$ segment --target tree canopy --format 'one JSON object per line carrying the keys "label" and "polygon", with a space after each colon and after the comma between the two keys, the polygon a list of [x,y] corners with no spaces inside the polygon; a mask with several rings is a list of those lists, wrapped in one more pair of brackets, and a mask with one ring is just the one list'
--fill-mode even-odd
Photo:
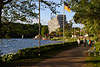
{"label": "tree canopy", "polygon": [[[38,16],[38,6],[39,8],[38,4],[39,0],[1,0],[0,3],[0,9],[1,7],[0,12],[0,19],[1,17],[0,21],[1,23],[1,19],[3,21],[9,21],[9,22],[18,20],[25,21],[30,21],[30,22],[34,19],[32,18],[37,18]],[[50,9],[53,13],[56,13],[56,7],[60,5],[58,2],[58,4],[52,1],[44,0],[40,0],[41,4],[41,8],[46,8]]]}
{"label": "tree canopy", "polygon": [[38,30],[39,32],[38,28],[39,28],[38,24],[34,24],[32,25],[28,24],[24,24],[16,23],[8,22],[10,23],[2,23],[2,27],[0,29],[0,38],[21,38],[23,34],[24,38],[32,38],[36,36],[37,34],[38,36]]}
{"label": "tree canopy", "polygon": [[43,26],[41,30],[41,35],[44,37],[49,33],[48,28],[48,26]]}
{"label": "tree canopy", "polygon": [[80,23],[84,24],[86,29],[88,32],[89,33],[98,34],[98,32],[100,28],[99,24],[100,26],[100,20],[99,22],[100,16],[100,0],[71,0],[69,1],[68,2],[69,6],[70,4],[71,10],[75,12],[74,19],[74,20],[76,23]]}

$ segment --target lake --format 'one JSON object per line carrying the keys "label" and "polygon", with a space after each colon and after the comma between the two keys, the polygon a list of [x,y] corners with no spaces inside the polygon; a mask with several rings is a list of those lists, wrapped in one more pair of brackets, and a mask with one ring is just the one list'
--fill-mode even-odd
{"label": "lake", "polygon": [[[0,39],[0,47],[1,53],[6,54],[11,53],[15,53],[20,49],[26,48],[35,47],[39,45],[38,42],[38,40],[28,39]],[[62,41],[56,41],[46,40],[42,40],[40,41],[41,45],[42,45],[56,43],[62,43]]]}

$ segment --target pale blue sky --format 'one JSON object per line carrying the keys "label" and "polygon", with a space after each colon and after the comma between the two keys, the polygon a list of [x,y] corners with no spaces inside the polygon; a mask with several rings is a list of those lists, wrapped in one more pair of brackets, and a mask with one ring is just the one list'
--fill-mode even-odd
{"label": "pale blue sky", "polygon": [[[41,22],[43,25],[47,25],[49,20],[51,19],[51,11],[48,9],[42,10],[41,8],[41,14],[40,12],[41,16]],[[65,10],[64,9],[64,5],[60,6],[62,7],[57,7],[56,11],[57,10],[61,13],[56,14],[58,15],[61,14],[65,14],[66,16],[66,20],[68,21],[72,19],[75,13],[71,11],[70,13]],[[53,0],[55,2],[59,3],[61,1],[59,0]],[[49,0],[51,1],[53,1],[51,0]],[[64,11],[65,11],[65,12],[64,13]]]}
{"label": "pale blue sky", "polygon": [[[40,7],[41,8],[41,12],[40,12],[40,19],[41,19],[41,23],[42,25],[48,25],[48,22],[51,19],[51,14],[52,12],[50,11],[50,9],[47,8],[44,8],[42,6]],[[56,10],[58,10],[60,13],[57,13],[58,16],[59,14],[65,14],[66,15],[66,21],[68,21],[72,19],[75,13],[75,12],[72,11],[71,12],[67,12],[66,10],[64,10],[64,5],[61,6],[60,7],[57,7],[57,9]],[[75,24],[75,23],[73,24],[73,27],[82,27],[82,25],[79,24]],[[57,3],[60,3],[61,0],[47,0],[47,1],[53,1]],[[37,19],[33,19],[33,21],[34,23],[38,23],[38,20]],[[42,3],[41,5],[43,5]],[[38,2],[37,3],[38,4]],[[38,11],[37,11],[38,12]],[[55,15],[56,16],[56,15]],[[18,21],[19,22],[19,21]],[[74,21],[73,21],[74,22]]]}
{"label": "pale blue sky", "polygon": [[[41,8],[41,14],[40,12],[41,16],[41,24],[44,25],[48,25],[48,22],[51,18],[51,11],[48,9],[42,10]],[[61,12],[56,14],[58,15],[61,14],[65,14],[66,16],[66,21],[68,21],[72,19],[75,13],[75,11],[74,13],[71,9],[71,12],[69,12],[65,10],[64,9],[64,5],[60,6],[62,7],[57,7],[57,10]],[[80,27],[81,28],[85,26],[81,24],[75,24],[75,22],[73,20],[74,25],[73,23],[73,27]],[[59,3],[61,1],[59,0],[53,0],[55,2]],[[50,1],[51,1],[51,0],[50,0]]]}

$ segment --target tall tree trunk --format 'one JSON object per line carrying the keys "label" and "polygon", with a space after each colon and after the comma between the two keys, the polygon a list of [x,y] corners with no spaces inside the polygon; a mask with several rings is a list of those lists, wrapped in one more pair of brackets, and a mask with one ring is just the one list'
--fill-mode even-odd
{"label": "tall tree trunk", "polygon": [[2,26],[1,20],[2,8],[1,3],[0,6],[0,30]]}
{"label": "tall tree trunk", "polygon": [[[3,6],[3,0],[1,0],[0,3],[0,30],[1,31],[2,23],[1,22],[1,18]],[[1,34],[2,34],[0,31],[0,37],[0,39],[2,35]]]}
{"label": "tall tree trunk", "polygon": [[0,8],[0,25],[1,23],[1,18],[2,10],[0,6]]}
{"label": "tall tree trunk", "polygon": [[2,24],[1,18],[2,12],[3,7],[1,3],[0,6],[0,28],[1,30]]}
{"label": "tall tree trunk", "polygon": [[1,8],[1,3],[0,5],[0,39],[1,37],[1,25],[2,27],[1,18],[1,13],[2,9]]}
{"label": "tall tree trunk", "polygon": [[1,22],[1,18],[3,6],[3,0],[1,0],[0,3],[0,24]]}
{"label": "tall tree trunk", "polygon": [[1,1],[0,3],[0,22],[1,24],[1,20],[2,8]]}

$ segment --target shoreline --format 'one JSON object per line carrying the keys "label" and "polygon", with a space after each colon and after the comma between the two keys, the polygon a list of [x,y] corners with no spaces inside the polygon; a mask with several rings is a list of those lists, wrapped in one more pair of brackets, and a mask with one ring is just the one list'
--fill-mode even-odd
{"label": "shoreline", "polygon": [[[38,47],[38,40],[33,40],[33,39],[5,39],[2,41],[2,43],[0,43],[0,49],[2,54],[3,53],[3,55],[8,54],[10,53],[11,54],[11,53],[16,53],[19,50],[27,48]],[[45,45],[52,45],[52,44],[63,43],[63,41],[55,41],[55,40],[41,40],[41,46],[45,46]],[[27,40],[29,41],[29,44],[26,42]],[[8,43],[5,43],[6,40]],[[20,42],[17,44],[17,42]],[[7,44],[9,44],[7,45]],[[24,40],[25,40],[25,41]],[[31,40],[31,41],[30,40]],[[25,42],[25,43],[24,43]],[[22,44],[21,43],[22,43]],[[27,43],[27,44],[26,44]],[[21,44],[21,45],[20,45]],[[35,44],[36,44],[36,45]],[[6,47],[5,47],[6,46]],[[16,48],[15,48],[16,47]],[[9,50],[10,49],[10,50]]]}

